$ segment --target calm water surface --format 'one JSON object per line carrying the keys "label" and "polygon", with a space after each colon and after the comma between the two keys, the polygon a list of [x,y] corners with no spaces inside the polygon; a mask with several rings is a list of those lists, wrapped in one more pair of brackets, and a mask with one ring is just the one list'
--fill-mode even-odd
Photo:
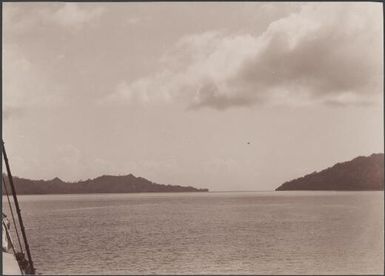
{"label": "calm water surface", "polygon": [[[20,196],[20,203],[36,268],[41,274],[384,274],[384,209],[383,192],[229,192],[221,193],[107,194],[85,195],[46,195]],[[3,209],[8,212],[3,200]]]}

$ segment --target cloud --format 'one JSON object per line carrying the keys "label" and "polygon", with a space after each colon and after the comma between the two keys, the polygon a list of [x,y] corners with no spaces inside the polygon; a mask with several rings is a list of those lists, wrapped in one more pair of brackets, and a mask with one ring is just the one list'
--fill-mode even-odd
{"label": "cloud", "polygon": [[[46,47],[47,42],[36,50],[34,49],[39,43],[41,38],[45,36],[49,38],[49,32],[59,27],[65,31],[69,30],[71,35],[71,30],[77,31],[84,27],[102,14],[103,10],[100,6],[81,5],[73,3],[31,3],[5,3],[4,8],[3,28],[4,32],[3,55],[3,94],[4,108],[3,115],[5,119],[14,118],[26,115],[26,110],[30,107],[55,106],[63,104],[68,99],[68,84],[56,82],[54,76],[59,59],[63,59],[64,55],[62,54],[57,55],[57,60],[51,58],[51,54],[55,51]],[[44,59],[38,56],[42,51]],[[28,37],[34,37],[30,41]]]}
{"label": "cloud", "polygon": [[368,104],[378,101],[383,86],[382,53],[382,14],[381,5],[373,3],[310,3],[302,5],[299,11],[287,15],[272,22],[263,33],[229,33],[225,31],[215,31],[183,37],[161,60],[164,70],[132,82],[122,81],[115,89],[115,93],[110,99],[135,103],[151,104],[173,102],[182,102],[190,108],[208,107],[222,109],[239,106],[251,106],[257,104],[280,104],[289,105],[330,104],[341,105]]}
{"label": "cloud", "polygon": [[7,119],[16,115],[18,116],[22,115],[27,107],[55,106],[59,105],[64,101],[63,88],[59,85],[53,85],[49,77],[36,63],[27,58],[17,44],[5,43],[3,46],[3,97],[4,107],[3,116]]}
{"label": "cloud", "polygon": [[71,32],[75,32],[84,29],[84,27],[91,24],[103,15],[105,10],[103,7],[90,4],[66,3],[4,3],[4,16],[3,21],[5,33],[8,35],[13,34],[21,35],[30,33],[32,31],[45,33],[47,29],[59,26]]}
{"label": "cloud", "polygon": [[49,19],[64,27],[69,27],[79,29],[86,24],[90,23],[93,20],[99,17],[103,14],[104,10],[102,7],[98,6],[94,7],[81,5],[77,3],[64,3],[64,5],[58,9],[53,13],[49,17]]}
{"label": "cloud", "polygon": [[2,116],[3,120],[8,120],[13,118],[17,118],[23,115],[24,114],[24,110],[22,108],[15,106],[4,105],[3,107]]}
{"label": "cloud", "polygon": [[151,18],[142,16],[141,17],[137,16],[132,16],[134,17],[129,17],[125,19],[125,22],[127,26],[132,25],[136,25],[140,23],[144,23],[142,22],[147,21]]}
{"label": "cloud", "polygon": [[57,152],[58,150],[58,156],[61,156],[58,160],[67,166],[74,166],[76,167],[81,160],[82,159],[82,155],[80,150],[73,145],[69,144],[61,146],[59,146]]}

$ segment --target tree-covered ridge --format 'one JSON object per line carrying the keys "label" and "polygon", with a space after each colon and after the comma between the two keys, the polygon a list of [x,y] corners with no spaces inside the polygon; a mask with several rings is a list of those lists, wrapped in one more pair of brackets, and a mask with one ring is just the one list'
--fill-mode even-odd
{"label": "tree-covered ridge", "polygon": [[[133,193],[156,192],[207,192],[209,189],[200,189],[189,186],[170,185],[158,184],[141,177],[136,177],[130,173],[129,175],[119,176],[105,175],[92,179],[76,182],[67,182],[63,181],[57,177],[51,180],[33,180],[16,177],[12,177],[18,194],[73,194],[96,193]],[[7,183],[9,179],[5,176],[4,176]]]}
{"label": "tree-covered ridge", "polygon": [[344,190],[348,191],[371,190],[384,190],[384,153],[380,153],[365,157],[361,156],[349,161],[335,164],[334,166],[318,172],[314,172],[303,177],[292,180],[284,183],[276,189],[277,191],[288,190]]}

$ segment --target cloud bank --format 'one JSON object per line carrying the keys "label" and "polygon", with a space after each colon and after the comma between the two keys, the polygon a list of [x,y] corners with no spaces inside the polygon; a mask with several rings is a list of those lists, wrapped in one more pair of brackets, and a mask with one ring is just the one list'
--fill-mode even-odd
{"label": "cloud bank", "polygon": [[130,82],[123,80],[115,87],[115,92],[110,99],[132,103],[154,104],[172,102],[182,102],[190,108],[209,107],[219,109],[260,104],[273,104],[296,105],[319,104],[353,105],[368,104],[378,101],[383,88],[382,23],[382,6],[374,3],[309,3],[303,5],[299,11],[273,21],[263,33],[229,33],[225,31],[214,31],[182,37],[177,43],[161,60],[164,69],[149,76]]}

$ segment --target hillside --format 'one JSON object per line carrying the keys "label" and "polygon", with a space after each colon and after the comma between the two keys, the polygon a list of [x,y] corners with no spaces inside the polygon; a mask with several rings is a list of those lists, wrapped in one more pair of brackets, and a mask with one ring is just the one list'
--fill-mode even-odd
{"label": "hillside", "polygon": [[[55,178],[51,180],[31,180],[17,177],[13,177],[16,188],[18,194],[73,194],[96,193],[133,193],[156,192],[207,192],[209,189],[199,189],[189,186],[187,187],[175,185],[167,185],[154,183],[142,177],[136,177],[131,174],[123,176],[115,176],[105,175],[84,181],[74,182],[65,182],[58,178]],[[5,176],[6,182],[8,182],[8,178]]]}
{"label": "hillside", "polygon": [[371,156],[365,157],[360,156],[350,161],[338,163],[332,167],[326,169],[319,172],[314,172],[303,177],[292,180],[284,183],[276,189],[276,191],[295,190],[336,190],[345,191],[384,190],[384,154],[380,153],[381,154],[372,154]]}

